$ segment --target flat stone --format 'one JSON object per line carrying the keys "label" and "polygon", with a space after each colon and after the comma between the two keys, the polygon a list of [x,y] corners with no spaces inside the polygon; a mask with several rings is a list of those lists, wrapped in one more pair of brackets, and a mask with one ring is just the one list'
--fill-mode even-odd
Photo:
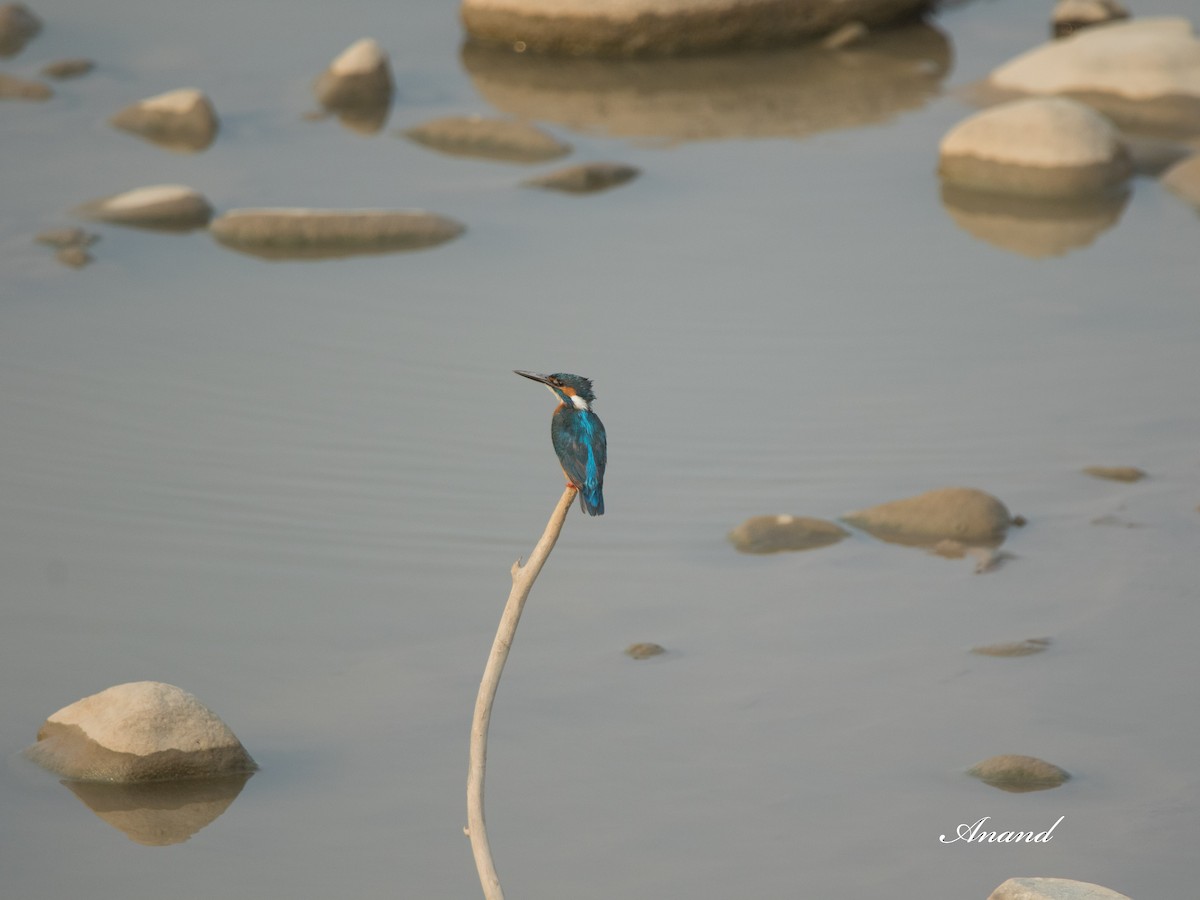
{"label": "flat stone", "polygon": [[834,522],[815,518],[785,515],[762,515],[749,518],[740,524],[729,533],[728,538],[735,548],[743,553],[762,554],[786,551],[799,551],[823,547],[836,543],[850,534]]}
{"label": "flat stone", "polygon": [[666,651],[661,645],[654,643],[635,643],[626,648],[625,654],[636,660],[645,659],[664,654]]}
{"label": "flat stone", "polygon": [[29,40],[36,36],[42,26],[41,20],[24,4],[18,2],[0,5],[0,56],[12,56],[20,52]]}
{"label": "flat stone", "polygon": [[39,730],[36,744],[26,750],[27,757],[59,775],[74,780],[131,783],[225,776],[249,772],[258,768],[228,726],[192,694],[169,684],[145,681],[118,685],[73,703],[50,716]]}
{"label": "flat stone", "polygon": [[0,73],[0,99],[13,99],[43,101],[53,96],[53,90],[45,83]]}
{"label": "flat stone", "polygon": [[87,218],[125,225],[166,230],[187,230],[204,226],[212,216],[212,207],[202,195],[187,186],[168,184],[148,186],[94,200],[77,208],[76,213]]}
{"label": "flat stone", "polygon": [[211,100],[200,90],[193,88],[182,88],[145,99],[124,108],[109,119],[110,123],[116,127],[172,149],[196,151],[205,149],[213,142],[218,130],[218,119]]}
{"label": "flat stone", "polygon": [[615,163],[588,163],[560,169],[543,176],[525,181],[524,185],[574,194],[595,193],[627,183],[639,174],[639,170],[631,166]]}
{"label": "flat stone", "polygon": [[40,71],[43,76],[60,80],[78,78],[90,73],[95,67],[94,61],[86,58],[69,58],[52,62],[43,66]]}
{"label": "flat stone", "polygon": [[977,654],[998,657],[1019,657],[1044,652],[1052,642],[1050,638],[1035,638],[1019,641],[977,646],[972,648],[971,652]]}
{"label": "flat stone", "polygon": [[1051,41],[1023,54],[994,70],[985,82],[991,89],[1018,94],[1067,95],[1083,100],[1125,127],[1188,134],[1200,132],[1200,45],[1188,20],[1179,18],[1152,18],[1108,23],[1102,27],[1086,28],[1062,40]]}
{"label": "flat stone", "polygon": [[343,51],[317,79],[314,88],[319,103],[329,110],[386,108],[391,103],[394,87],[388,55],[374,39],[364,37]]}
{"label": "flat stone", "polygon": [[585,3],[568,0],[463,0],[460,12],[469,37],[474,42],[510,48],[514,51],[574,56],[625,57],[643,55],[665,56],[741,48],[779,46],[825,35],[852,21],[873,28],[913,17],[929,5],[921,0],[857,0],[851,3],[834,0],[591,0]]}
{"label": "flat stone", "polygon": [[982,192],[1051,198],[1072,198],[1101,192],[1122,183],[1133,172],[1130,159],[1111,123],[1085,105],[1065,98],[1029,98],[986,109],[966,118],[946,134],[940,144],[939,174],[944,182]]}
{"label": "flat stone", "polygon": [[1147,473],[1139,468],[1131,466],[1087,466],[1082,471],[1087,475],[1102,479],[1124,482],[1136,482],[1146,477]]}
{"label": "flat stone", "polygon": [[210,228],[215,239],[225,246],[256,256],[275,259],[325,258],[370,253],[385,253],[420,249],[441,244],[463,234],[464,226],[449,218],[422,211],[356,210],[282,209],[241,209],[228,212],[213,221]]}
{"label": "flat stone", "polygon": [[1200,154],[1196,154],[1173,165],[1162,176],[1162,183],[1176,195],[1200,211]]}
{"label": "flat stone", "polygon": [[1054,788],[1070,779],[1069,773],[1055,765],[1035,757],[1012,754],[1005,754],[986,759],[967,770],[967,774],[977,778],[994,787],[1013,793],[1038,791]]}
{"label": "flat stone", "polygon": [[934,490],[915,496],[886,503],[844,515],[841,520],[886,541],[917,546],[929,546],[948,539],[967,545],[993,546],[1003,541],[1012,518],[1006,507],[995,497],[977,489],[961,487],[948,487]]}
{"label": "flat stone", "polygon": [[1131,900],[1128,896],[1099,885],[1069,879],[1050,877],[1018,877],[1009,879],[996,888],[989,896],[988,900]]}
{"label": "flat stone", "polygon": [[447,154],[518,163],[537,163],[564,156],[572,150],[570,146],[537,127],[526,123],[507,119],[466,116],[462,117],[445,117],[429,121],[404,131],[404,136],[417,143]]}

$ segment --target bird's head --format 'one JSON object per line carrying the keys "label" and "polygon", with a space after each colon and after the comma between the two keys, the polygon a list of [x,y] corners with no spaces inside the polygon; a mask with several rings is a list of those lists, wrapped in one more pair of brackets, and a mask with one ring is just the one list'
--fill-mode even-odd
{"label": "bird's head", "polygon": [[582,410],[590,409],[590,404],[595,398],[590,379],[577,375],[567,373],[543,374],[520,370],[513,370],[516,374],[544,384],[558,397],[561,402]]}

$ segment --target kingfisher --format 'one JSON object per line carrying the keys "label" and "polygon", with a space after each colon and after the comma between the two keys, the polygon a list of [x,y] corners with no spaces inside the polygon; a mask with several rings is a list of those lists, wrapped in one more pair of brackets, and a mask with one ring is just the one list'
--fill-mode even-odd
{"label": "kingfisher", "polygon": [[602,515],[605,511],[602,490],[606,459],[606,432],[601,420],[591,409],[591,404],[595,399],[590,378],[566,373],[544,374],[514,369],[515,374],[545,384],[560,401],[552,416],[551,429],[552,443],[568,483],[578,492],[581,510],[592,516]]}

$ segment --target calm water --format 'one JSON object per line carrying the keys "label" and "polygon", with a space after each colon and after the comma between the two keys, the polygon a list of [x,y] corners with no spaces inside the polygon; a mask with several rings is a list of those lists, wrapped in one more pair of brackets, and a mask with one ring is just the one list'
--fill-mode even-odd
{"label": "calm water", "polygon": [[[41,0],[45,32],[3,69],[28,75],[53,58],[88,54],[100,67],[44,103],[0,107],[0,611],[0,894],[6,897],[476,897],[479,889],[463,827],[467,731],[475,690],[508,587],[508,565],[532,546],[561,489],[547,434],[552,399],[510,369],[567,370],[593,376],[611,442],[605,518],[572,517],[526,611],[493,721],[487,802],[493,850],[510,897],[983,897],[1008,876],[1042,874],[1093,880],[1142,899],[1194,896],[1200,805],[1195,772],[1200,474],[1197,361],[1200,219],[1150,179],[1137,178],[1127,202],[1067,252],[1019,253],[972,230],[942,204],[935,174],[937,140],[969,111],[955,91],[1045,35],[1046,4],[978,2],[945,12],[913,38],[883,40],[838,63],[793,53],[703,65],[529,68],[463,54],[451,3],[82,4]],[[225,813],[181,845],[136,844],[19,754],[51,711],[110,685],[143,678],[190,689],[227,720],[262,766]],[[203,232],[182,236],[98,226],[97,261],[81,272],[61,267],[31,237],[94,197],[160,181],[192,184],[222,209],[260,205],[423,207],[467,223],[462,239],[427,252],[310,263],[267,263],[217,247]],[[830,549],[768,558],[738,557],[723,535],[746,516],[772,511],[824,517],[950,483],[985,488],[1031,521],[1005,547],[1018,557],[993,574],[858,536]],[[570,161],[617,160],[644,170],[630,186],[584,199],[517,188],[518,181],[547,169],[444,157],[402,140],[396,131],[437,115],[502,112],[531,116],[577,147]],[[306,118],[312,78],[346,45],[369,34],[391,51],[399,95],[386,128],[374,137]],[[104,119],[127,102],[184,85],[206,89],[222,117],[220,138],[202,155],[176,155],[109,128]],[[964,767],[1005,751],[1042,756],[1076,775],[1056,791],[1007,795],[963,776]],[[987,815],[1001,828],[1041,830],[1065,814],[1049,845],[941,846],[937,836]],[[974,657],[971,645],[1048,635],[1053,648],[1024,660]],[[1131,486],[1078,475],[1091,463],[1138,464],[1153,477]],[[670,655],[636,663],[620,652],[632,641],[659,641]]]}

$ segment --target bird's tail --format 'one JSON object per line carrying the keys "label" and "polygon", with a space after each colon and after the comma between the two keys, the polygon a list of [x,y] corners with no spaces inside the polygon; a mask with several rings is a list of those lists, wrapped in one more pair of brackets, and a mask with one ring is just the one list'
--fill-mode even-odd
{"label": "bird's tail", "polygon": [[599,488],[589,490],[586,488],[577,488],[578,492],[580,507],[583,512],[592,516],[604,515],[604,504],[602,492]]}

